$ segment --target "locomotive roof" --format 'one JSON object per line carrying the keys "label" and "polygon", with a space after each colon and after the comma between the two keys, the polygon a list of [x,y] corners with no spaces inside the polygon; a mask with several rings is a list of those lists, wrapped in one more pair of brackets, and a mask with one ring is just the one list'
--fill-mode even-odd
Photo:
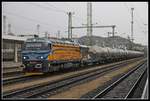
{"label": "locomotive roof", "polygon": [[28,38],[26,42],[42,42],[53,43],[51,44],[55,43],[66,44],[75,45],[79,45],[79,44],[74,42],[66,41],[59,39],[55,39],[41,38],[29,38],[29,40]]}

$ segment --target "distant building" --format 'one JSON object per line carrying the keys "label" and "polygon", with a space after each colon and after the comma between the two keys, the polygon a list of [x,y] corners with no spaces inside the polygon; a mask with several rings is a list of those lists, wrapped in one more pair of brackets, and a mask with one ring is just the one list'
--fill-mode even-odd
{"label": "distant building", "polygon": [[38,35],[34,34],[28,35],[30,34],[27,35],[23,34],[21,35],[17,35],[20,37],[31,38],[38,37]]}
{"label": "distant building", "polygon": [[15,36],[15,34],[10,32],[9,34],[8,32],[8,35]]}
{"label": "distant building", "polygon": [[46,37],[49,39],[59,39],[56,37]]}

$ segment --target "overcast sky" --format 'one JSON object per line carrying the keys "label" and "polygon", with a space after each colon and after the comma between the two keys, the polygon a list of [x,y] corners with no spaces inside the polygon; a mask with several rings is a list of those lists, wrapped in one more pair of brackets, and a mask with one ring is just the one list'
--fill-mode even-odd
{"label": "overcast sky", "polygon": [[[9,23],[12,25],[11,30],[14,33],[18,35],[20,34],[37,33],[36,26],[38,24],[40,24],[40,32],[43,33],[47,31],[52,36],[56,36],[59,29],[60,31],[61,37],[67,37],[68,19],[68,15],[65,13],[70,11],[74,13],[72,21],[73,22],[73,26],[82,26],[82,24],[86,24],[87,22],[87,2],[2,2],[2,15],[6,15],[7,19],[7,24]],[[116,30],[117,34],[115,35],[118,35],[122,37],[127,38],[128,35],[131,36],[131,7],[134,7],[134,42],[144,44],[142,45],[147,45],[148,43],[148,35],[147,31],[148,26],[143,25],[148,23],[148,3],[146,2],[92,2],[92,19],[93,23],[99,23],[96,25],[116,25]],[[113,30],[110,28],[95,28],[97,29],[93,29],[93,35],[105,37],[107,37],[107,32],[111,32]],[[86,35],[86,29],[73,29],[73,36],[76,37],[80,37]]]}

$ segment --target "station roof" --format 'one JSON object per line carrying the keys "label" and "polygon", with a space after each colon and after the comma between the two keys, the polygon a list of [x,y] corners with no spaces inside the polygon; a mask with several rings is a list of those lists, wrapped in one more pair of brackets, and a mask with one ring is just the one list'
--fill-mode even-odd
{"label": "station roof", "polygon": [[12,40],[19,41],[26,41],[27,37],[22,37],[16,36],[6,35],[2,35],[2,39]]}

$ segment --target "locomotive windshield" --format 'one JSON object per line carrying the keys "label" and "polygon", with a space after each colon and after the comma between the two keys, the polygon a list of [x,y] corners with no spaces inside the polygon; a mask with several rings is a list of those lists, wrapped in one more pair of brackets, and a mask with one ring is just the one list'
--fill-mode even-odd
{"label": "locomotive windshield", "polygon": [[24,48],[24,50],[34,50],[32,51],[39,50],[49,50],[50,49],[50,45],[47,44],[49,43],[41,42],[26,42]]}

